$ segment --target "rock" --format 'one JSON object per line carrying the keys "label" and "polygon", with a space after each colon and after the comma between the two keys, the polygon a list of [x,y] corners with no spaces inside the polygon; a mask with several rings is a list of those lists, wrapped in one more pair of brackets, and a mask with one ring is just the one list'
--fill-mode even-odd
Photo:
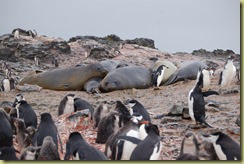
{"label": "rock", "polygon": [[155,49],[154,42],[154,40],[146,38],[136,38],[132,40],[125,40],[125,43],[128,44],[137,44],[137,45],[151,48]]}
{"label": "rock", "polygon": [[41,92],[39,91],[43,88],[37,85],[23,84],[25,85],[16,85],[16,89],[17,89],[24,92]]}
{"label": "rock", "polygon": [[173,105],[172,108],[171,107],[169,114],[168,112],[168,116],[182,116],[183,105]]}

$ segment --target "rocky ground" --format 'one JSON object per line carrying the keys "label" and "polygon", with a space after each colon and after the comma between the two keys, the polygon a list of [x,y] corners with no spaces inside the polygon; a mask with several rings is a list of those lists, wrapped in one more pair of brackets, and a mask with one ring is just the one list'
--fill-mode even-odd
{"label": "rocky ground", "polygon": [[[77,123],[70,122],[63,116],[57,117],[59,102],[67,93],[74,93],[76,96],[86,100],[96,108],[101,103],[106,103],[108,107],[113,108],[113,103],[118,100],[123,102],[129,99],[136,99],[143,104],[150,114],[153,122],[159,126],[160,130],[160,135],[163,136],[163,148],[160,157],[161,160],[173,160],[179,155],[181,143],[183,136],[187,130],[193,131],[197,136],[214,131],[219,130],[228,134],[240,144],[240,127],[235,123],[240,113],[240,92],[231,93],[209,96],[205,100],[214,100],[220,104],[219,111],[207,110],[207,122],[215,128],[211,129],[209,128],[193,129],[189,129],[188,126],[195,123],[191,120],[183,119],[179,116],[165,116],[159,119],[153,117],[168,113],[174,105],[187,106],[187,99],[188,93],[196,81],[180,82],[166,86],[161,86],[159,90],[154,90],[153,88],[143,89],[134,89],[120,90],[107,93],[93,94],[89,94],[83,91],[56,91],[43,89],[38,92],[23,92],[16,90],[12,90],[9,92],[0,92],[0,102],[7,101],[13,102],[17,93],[22,93],[36,112],[39,118],[40,114],[44,112],[50,112],[58,127],[63,143],[64,150],[67,139],[70,132],[77,130],[86,138],[88,142],[100,149],[104,150],[104,144],[95,144],[96,132],[92,126],[93,123],[87,119],[82,121],[83,126],[77,126]],[[41,65],[36,67],[33,60],[33,56],[28,58],[23,55],[23,51],[13,52],[14,56],[20,52],[18,60],[14,62],[5,58],[0,58],[0,62],[4,61],[13,68],[13,77],[22,78],[30,72],[34,70],[42,70],[59,69],[53,67],[50,62],[50,56],[55,56],[59,62],[59,68],[65,68],[74,66],[78,64],[87,64],[97,62],[107,58],[124,61],[138,65],[142,65],[149,68],[153,65],[155,57],[159,60],[168,60],[177,64],[183,61],[190,60],[200,60],[217,66],[216,75],[211,80],[211,89],[218,91],[219,89],[218,83],[219,73],[223,67],[227,56],[226,51],[218,50],[214,52],[209,52],[202,50],[196,51],[192,54],[184,53],[178,53],[172,54],[160,51],[152,47],[148,47],[135,44],[130,44],[123,42],[119,42],[112,46],[105,46],[101,42],[93,40],[84,40],[80,39],[67,43],[70,48],[70,52],[60,52],[58,48],[48,50],[49,54],[43,59],[40,54]],[[14,37],[12,40],[22,45],[28,43],[41,43],[56,40],[56,38],[50,38],[38,35],[35,39],[28,36],[23,36],[17,42]],[[95,45],[103,47],[106,50],[92,55],[90,47]],[[235,64],[238,69],[240,66],[240,59],[236,54]],[[240,90],[240,84],[236,83],[230,88]],[[1,40],[2,48],[5,42]]]}

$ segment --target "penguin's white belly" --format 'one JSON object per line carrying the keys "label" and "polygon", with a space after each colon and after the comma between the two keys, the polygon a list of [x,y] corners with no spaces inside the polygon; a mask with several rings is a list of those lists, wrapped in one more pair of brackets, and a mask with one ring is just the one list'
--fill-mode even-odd
{"label": "penguin's white belly", "polygon": [[74,105],[72,104],[67,103],[65,106],[64,111],[64,112],[62,113],[67,114],[74,112]]}
{"label": "penguin's white belly", "polygon": [[223,152],[220,145],[216,145],[214,142],[213,144],[217,155],[220,160],[227,160],[227,158],[225,154]]}
{"label": "penguin's white belly", "polygon": [[[127,141],[124,142],[123,150],[121,158],[121,160],[129,160],[131,155],[133,151],[137,145],[132,143],[133,142]],[[138,138],[139,134],[138,131],[132,130],[130,130],[127,134],[127,136],[129,136],[133,137]]]}
{"label": "penguin's white belly", "polygon": [[158,88],[161,83],[163,79],[164,74],[164,70],[162,70],[161,73],[157,78],[157,86]]}
{"label": "penguin's white belly", "polygon": [[4,79],[3,82],[4,91],[8,91],[6,92],[10,91],[10,83],[8,79]]}
{"label": "penguin's white belly", "polygon": [[209,71],[206,71],[206,73],[204,72],[203,86],[202,90],[206,90],[205,91],[209,89],[211,81],[210,82],[210,77],[209,73],[210,75]]}
{"label": "penguin's white belly", "polygon": [[236,69],[234,65],[233,64],[230,64],[226,65],[226,67],[223,72],[222,77],[221,87],[223,87],[231,85],[231,84],[234,80],[236,73]]}
{"label": "penguin's white belly", "polygon": [[193,97],[191,99],[191,94],[193,90],[194,89],[190,90],[188,97],[188,102],[189,114],[192,120],[195,121],[194,113],[193,108],[193,100],[194,102]]}
{"label": "penguin's white belly", "polygon": [[185,139],[183,147],[183,154],[190,154],[194,156],[197,156],[197,151],[195,146],[192,140],[190,141],[186,139]]}
{"label": "penguin's white belly", "polygon": [[150,160],[158,160],[161,152],[162,146],[162,145],[161,141],[158,141],[160,142],[155,145],[151,156],[150,155]]}

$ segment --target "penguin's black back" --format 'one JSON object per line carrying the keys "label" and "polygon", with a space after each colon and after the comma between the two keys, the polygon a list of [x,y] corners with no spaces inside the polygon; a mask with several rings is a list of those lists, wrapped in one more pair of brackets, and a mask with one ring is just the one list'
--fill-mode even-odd
{"label": "penguin's black back", "polygon": [[75,113],[77,111],[88,109],[89,109],[91,113],[91,119],[92,121],[93,112],[94,114],[94,109],[90,103],[85,100],[84,100],[80,98],[75,98],[74,101],[74,109]]}
{"label": "penguin's black back", "polygon": [[138,114],[142,115],[143,119],[147,121],[151,122],[151,119],[149,114],[145,108],[141,103],[136,100],[132,100],[129,102],[136,103],[136,105],[131,109],[133,109],[133,113],[140,113]]}
{"label": "penguin's black back", "polygon": [[0,150],[0,160],[18,160],[18,159],[15,153],[15,149],[11,146],[11,147],[6,146],[8,147],[1,147]]}
{"label": "penguin's black back", "polygon": [[13,145],[13,134],[10,122],[5,111],[1,110],[0,111],[0,148],[5,146],[9,146],[9,147]]}

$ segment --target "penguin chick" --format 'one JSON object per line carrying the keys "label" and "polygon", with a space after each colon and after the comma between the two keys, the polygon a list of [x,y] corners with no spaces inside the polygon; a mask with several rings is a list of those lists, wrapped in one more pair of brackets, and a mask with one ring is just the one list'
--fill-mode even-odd
{"label": "penguin chick", "polygon": [[0,150],[0,160],[19,160],[16,155],[15,150],[12,146],[10,147],[1,147]]}
{"label": "penguin chick", "polygon": [[60,159],[57,147],[53,141],[53,138],[50,136],[46,136],[43,141],[43,144],[42,145],[37,159],[40,160],[60,160]]}
{"label": "penguin chick", "polygon": [[60,102],[58,109],[58,116],[62,115],[63,114],[68,114],[72,112],[74,112],[74,98],[75,94],[67,94]]}
{"label": "penguin chick", "polygon": [[221,85],[221,88],[226,87],[232,84],[234,81],[236,73],[236,68],[233,63],[234,57],[235,56],[230,55],[227,59],[225,64],[224,69],[220,74],[219,85]]}
{"label": "penguin chick", "polygon": [[41,148],[41,146],[37,147],[31,146],[29,146],[27,147],[21,151],[20,158],[20,160],[37,160],[37,156]]}
{"label": "penguin chick", "polygon": [[131,115],[133,115],[133,113],[140,113],[138,114],[142,115],[143,119],[147,121],[151,122],[151,120],[150,116],[148,112],[142,104],[136,100],[130,100],[127,105],[129,109]]}
{"label": "penguin chick", "polygon": [[185,154],[189,154],[193,156],[198,157],[199,145],[197,140],[195,136],[192,132],[187,132],[185,135],[184,139],[182,140],[181,149],[180,155]]}
{"label": "penguin chick", "polygon": [[92,116],[94,112],[94,109],[91,104],[87,101],[83,99],[79,98],[74,98],[74,109],[75,113],[77,111],[88,109],[89,109],[89,110],[91,114],[91,119],[92,121]]}
{"label": "penguin chick", "polygon": [[119,127],[120,127],[124,126],[128,121],[129,123],[130,118],[129,117],[131,116],[129,111],[125,105],[120,101],[116,101],[116,103],[114,111],[116,111],[120,113],[119,118]]}
{"label": "penguin chick", "polygon": [[98,125],[100,121],[105,115],[109,113],[109,111],[108,107],[104,104],[100,104],[97,109],[96,108],[93,114],[94,128],[98,127]]}
{"label": "penguin chick", "polygon": [[119,113],[117,112],[111,112],[109,113],[102,118],[98,125],[97,133],[97,137],[95,142],[98,143],[106,143],[106,141],[110,135],[119,129]]}
{"label": "penguin chick", "polygon": [[208,141],[212,143],[214,147],[215,151],[217,155],[220,160],[241,160],[240,147],[240,145],[230,137],[226,134],[222,132],[215,132],[209,135],[203,135],[206,139]]}
{"label": "penguin chick", "polygon": [[25,126],[24,121],[23,119],[15,118],[14,119],[14,125],[16,128],[16,136],[18,144],[19,151],[23,151],[21,150],[23,149],[30,145],[31,144],[31,140]]}
{"label": "penguin chick", "polygon": [[[201,89],[203,85],[203,75],[201,69],[199,69],[195,86],[189,92],[188,96],[188,100],[189,114],[192,120],[195,121],[197,122],[195,123],[200,123],[208,127],[212,128],[205,120],[205,104],[204,97],[203,93]],[[207,93],[210,93],[210,91],[207,91]]]}
{"label": "penguin chick", "polygon": [[160,65],[154,73],[153,71],[152,78],[152,82],[154,87],[158,88],[160,85],[163,79],[165,69],[170,69],[168,67],[164,65]]}
{"label": "penguin chick", "polygon": [[108,159],[101,151],[90,145],[89,145],[81,135],[79,132],[72,132],[69,136],[69,138],[66,144],[66,153],[64,159],[65,160],[71,159],[70,158],[71,156],[73,160],[108,160]]}
{"label": "penguin chick", "polygon": [[149,123],[146,127],[145,125],[145,129],[148,135],[147,136],[147,137],[138,144],[133,151],[131,155],[130,160],[158,160],[161,152],[162,146],[161,139],[157,125]]}

